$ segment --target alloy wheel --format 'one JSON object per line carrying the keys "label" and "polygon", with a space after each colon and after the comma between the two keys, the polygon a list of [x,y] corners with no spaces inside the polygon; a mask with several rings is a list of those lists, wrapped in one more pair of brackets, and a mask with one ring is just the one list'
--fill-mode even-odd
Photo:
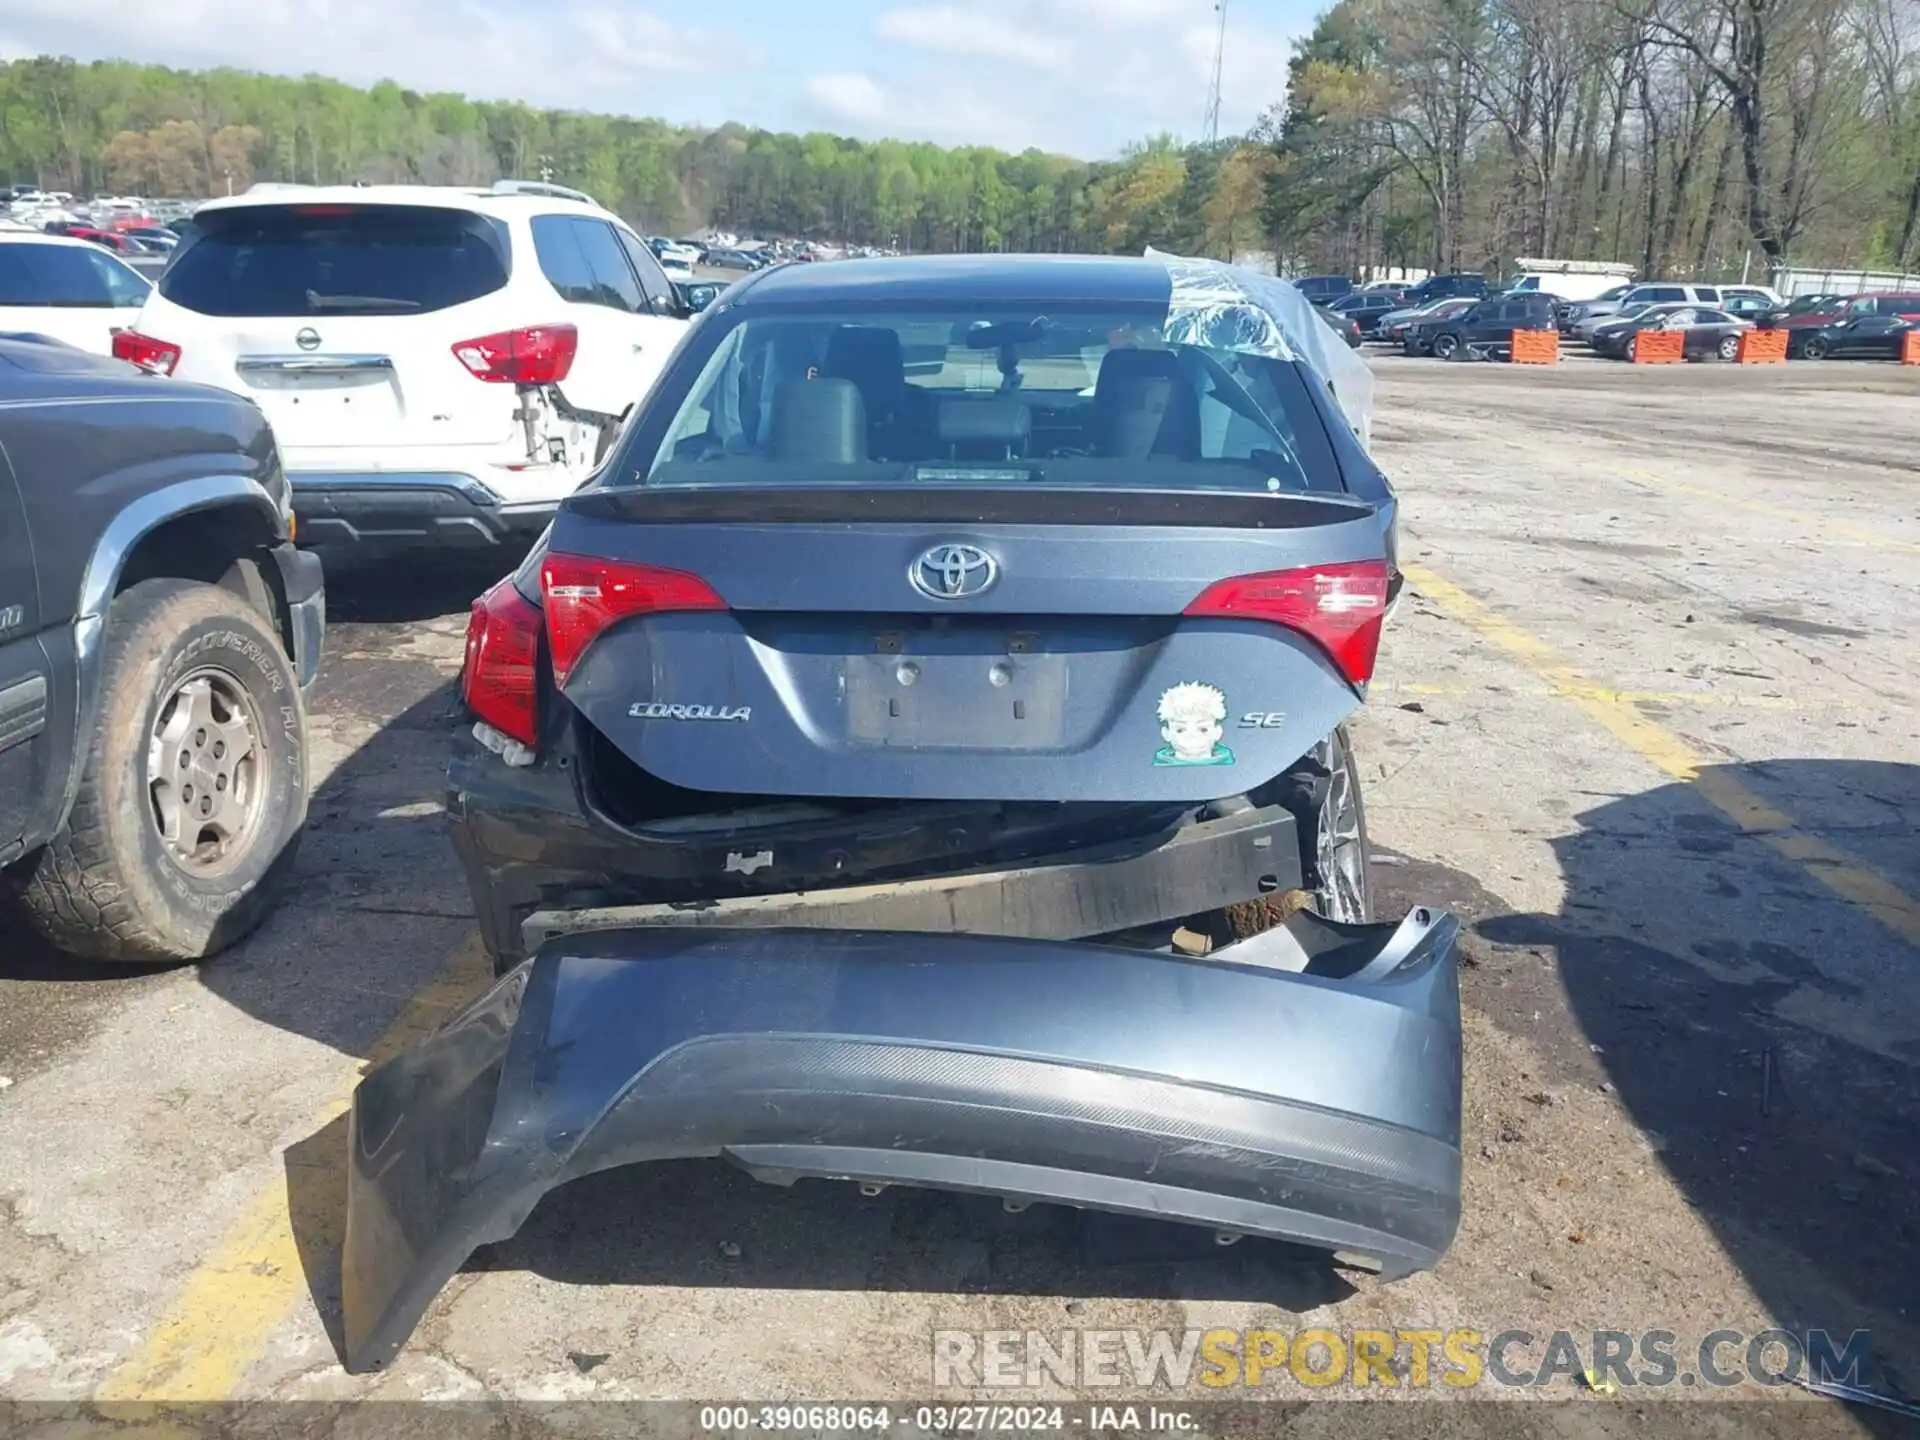
{"label": "alloy wheel", "polygon": [[1326,797],[1318,809],[1316,828],[1316,866],[1318,883],[1314,891],[1315,909],[1325,918],[1343,923],[1363,923],[1371,919],[1370,889],[1358,794],[1353,771],[1343,751],[1336,751],[1328,757],[1335,762],[1330,767]]}

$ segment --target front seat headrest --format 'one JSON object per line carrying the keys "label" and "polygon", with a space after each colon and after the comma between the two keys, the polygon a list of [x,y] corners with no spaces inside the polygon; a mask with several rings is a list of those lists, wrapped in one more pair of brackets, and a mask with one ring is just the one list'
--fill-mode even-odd
{"label": "front seat headrest", "polygon": [[1095,387],[1097,447],[1101,455],[1137,459],[1156,456],[1198,460],[1200,449],[1199,399],[1174,354],[1167,350],[1113,349],[1103,357]]}
{"label": "front seat headrest", "polygon": [[771,434],[772,459],[840,465],[859,464],[867,459],[867,423],[865,406],[860,391],[850,380],[829,378],[789,381],[779,386],[774,395]]}
{"label": "front seat headrest", "polygon": [[874,419],[884,422],[901,400],[906,386],[904,351],[898,332],[883,326],[866,327],[836,326],[828,341],[821,366],[822,376],[852,381],[858,387]]}

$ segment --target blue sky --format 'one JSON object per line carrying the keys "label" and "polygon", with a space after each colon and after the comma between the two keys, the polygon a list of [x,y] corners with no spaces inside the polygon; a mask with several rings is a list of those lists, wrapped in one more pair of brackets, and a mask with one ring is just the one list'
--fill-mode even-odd
{"label": "blue sky", "polygon": [[[1201,127],[1217,17],[1213,0],[687,0],[150,0],[6,0],[0,7],[0,58],[54,51],[84,59],[115,57],[193,67],[223,65],[293,74],[316,71],[361,84],[387,77],[416,88],[712,124],[731,119],[764,126],[1023,148],[1029,145],[1091,158],[1115,155],[1128,141],[1162,130],[1193,137]],[[1289,41],[1310,28],[1319,0],[1229,0],[1222,129],[1242,130],[1283,93]]]}

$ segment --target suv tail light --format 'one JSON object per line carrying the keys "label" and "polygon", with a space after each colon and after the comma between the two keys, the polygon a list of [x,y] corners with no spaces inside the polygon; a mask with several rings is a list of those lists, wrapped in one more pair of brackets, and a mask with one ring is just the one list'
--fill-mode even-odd
{"label": "suv tail light", "polygon": [[112,336],[111,348],[113,356],[151,374],[170,376],[174,371],[182,355],[180,346],[130,330],[122,330]]}
{"label": "suv tail light", "polygon": [[529,746],[537,744],[537,659],[542,617],[539,610],[517,592],[509,575],[475,600],[470,611],[462,683],[463,698],[470,709],[485,723]]}
{"label": "suv tail light", "polygon": [[541,578],[550,650],[556,684],[564,686],[587,647],[606,628],[624,618],[640,614],[724,610],[727,603],[699,576],[673,569],[563,553],[550,553],[542,563]]}
{"label": "suv tail light", "polygon": [[1247,575],[1216,582],[1184,609],[1189,617],[1254,619],[1275,622],[1304,634],[1319,643],[1350,683],[1365,684],[1372,676],[1388,600],[1389,576],[1385,560],[1370,560]]}
{"label": "suv tail light", "polygon": [[577,329],[570,325],[542,325],[488,335],[460,342],[451,347],[454,355],[474,376],[485,382],[521,385],[542,385],[558,383],[568,375],[578,349]]}

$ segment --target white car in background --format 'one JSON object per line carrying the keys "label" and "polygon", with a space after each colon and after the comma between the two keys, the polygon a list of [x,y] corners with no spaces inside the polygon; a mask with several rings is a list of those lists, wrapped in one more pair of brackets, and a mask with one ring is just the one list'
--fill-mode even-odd
{"label": "white car in background", "polygon": [[628,410],[647,393],[686,328],[690,310],[646,245],[620,219],[579,192],[537,182],[502,181],[490,189],[414,186],[323,187],[267,185],[202,205],[132,331],[117,338],[114,353],[152,372],[226,387],[253,398],[272,423],[290,480],[302,544],[381,551],[420,546],[488,546],[535,534],[604,456]]}
{"label": "white car in background", "polygon": [[115,333],[132,327],[149,295],[151,284],[110,252],[90,242],[24,229],[0,229],[0,333],[41,335],[100,355],[112,354]]}

